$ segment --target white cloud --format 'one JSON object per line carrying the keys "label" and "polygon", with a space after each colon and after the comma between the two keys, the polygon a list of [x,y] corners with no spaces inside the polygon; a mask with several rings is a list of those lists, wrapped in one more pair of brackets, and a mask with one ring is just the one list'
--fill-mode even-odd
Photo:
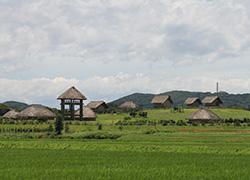
{"label": "white cloud", "polygon": [[169,0],[161,1],[125,1],[119,2],[110,0],[105,2],[96,0],[88,1],[65,1],[61,0],[53,1],[35,1],[25,0],[20,2],[12,1],[2,2],[0,6],[1,10],[0,15],[0,44],[1,48],[0,59],[0,63],[11,66],[15,64],[27,65],[32,67],[32,62],[40,60],[44,58],[61,57],[67,57],[71,60],[78,57],[87,60],[96,59],[103,60],[107,62],[119,60],[128,60],[141,59],[145,61],[151,61],[166,60],[171,61],[177,65],[184,65],[196,62],[215,62],[229,57],[238,55],[249,50],[250,44],[250,30],[249,11],[250,3],[246,1],[233,0],[209,1],[189,0],[191,1],[173,1]]}

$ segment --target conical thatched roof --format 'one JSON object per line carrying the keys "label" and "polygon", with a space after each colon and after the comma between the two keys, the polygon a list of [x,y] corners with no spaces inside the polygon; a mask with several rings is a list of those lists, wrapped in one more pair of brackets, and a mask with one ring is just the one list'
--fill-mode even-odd
{"label": "conical thatched roof", "polygon": [[58,97],[57,99],[66,99],[81,100],[86,100],[87,98],[78,90],[73,86],[70,88]]}
{"label": "conical thatched roof", "polygon": [[[90,108],[86,106],[83,106],[83,119],[89,119],[94,118],[94,119],[98,117],[94,111]],[[79,117],[80,113],[80,109],[78,109],[75,114],[76,115],[78,115]]]}
{"label": "conical thatched roof", "polygon": [[93,109],[100,107],[98,106],[105,105],[103,106],[108,107],[106,103],[103,101],[92,101],[90,102],[86,105],[90,108],[95,108]]}
{"label": "conical thatched roof", "polygon": [[126,102],[119,106],[119,108],[122,108],[133,109],[140,107],[134,103],[135,102],[129,101],[127,102]]}
{"label": "conical thatched roof", "polygon": [[154,96],[154,97],[151,102],[151,103],[156,104],[157,103],[158,104],[162,104],[166,102],[168,100],[171,102],[169,103],[173,103],[173,102],[170,96],[168,95],[157,95],[159,96]]}
{"label": "conical thatched roof", "polygon": [[184,103],[184,104],[189,105],[191,105],[197,101],[200,105],[201,104],[201,100],[197,97],[192,97],[194,98],[187,98]]}
{"label": "conical thatched roof", "polygon": [[13,109],[9,111],[2,116],[3,118],[10,119],[14,119],[18,118],[18,116],[19,112],[15,109]]}
{"label": "conical thatched roof", "polygon": [[192,121],[211,121],[209,120],[218,121],[222,119],[214,113],[208,109],[206,108],[202,108],[200,109],[187,117],[186,119]]}
{"label": "conical thatched roof", "polygon": [[51,111],[47,108],[41,105],[31,105],[31,106],[22,111],[18,114],[18,117],[25,117],[32,118],[36,118],[40,116],[42,116],[50,118],[55,118],[56,116],[56,114]]}
{"label": "conical thatched roof", "polygon": [[202,101],[202,103],[206,104],[209,103],[210,104],[217,100],[219,104],[220,103],[223,103],[219,97],[220,96],[209,96],[205,97]]}

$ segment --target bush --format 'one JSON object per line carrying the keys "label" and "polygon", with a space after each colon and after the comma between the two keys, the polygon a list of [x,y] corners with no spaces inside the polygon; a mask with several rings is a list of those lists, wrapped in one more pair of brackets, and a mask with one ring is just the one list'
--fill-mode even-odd
{"label": "bush", "polygon": [[61,115],[57,115],[55,123],[55,131],[57,135],[60,135],[64,127],[63,122],[63,116]]}
{"label": "bush", "polygon": [[37,119],[39,123],[43,122],[47,122],[48,120],[48,118],[44,116],[39,116]]}

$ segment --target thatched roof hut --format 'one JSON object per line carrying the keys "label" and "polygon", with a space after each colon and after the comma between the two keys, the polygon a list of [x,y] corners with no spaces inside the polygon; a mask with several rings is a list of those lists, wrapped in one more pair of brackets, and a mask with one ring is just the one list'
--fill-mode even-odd
{"label": "thatched roof hut", "polygon": [[61,112],[63,116],[64,120],[68,115],[67,113],[66,115],[65,106],[65,105],[69,105],[70,113],[70,119],[73,120],[75,119],[75,105],[79,105],[80,107],[80,120],[84,120],[82,119],[83,111],[82,113],[83,105],[83,100],[84,100],[88,99],[78,90],[73,86],[67,90],[56,99],[62,100],[61,101]]}
{"label": "thatched roof hut", "polygon": [[200,99],[198,97],[195,97],[191,98],[187,98],[184,103],[186,105],[189,107],[197,107],[201,104],[202,104]]}
{"label": "thatched roof hut", "polygon": [[217,107],[221,104],[223,103],[219,97],[220,96],[208,96],[204,98],[201,102],[204,104],[205,104],[206,107]]}
{"label": "thatched roof hut", "polygon": [[124,103],[119,106],[119,108],[124,109],[134,109],[139,108],[139,106],[133,102],[132,101],[128,101]]}
{"label": "thatched roof hut", "polygon": [[24,117],[32,119],[36,118],[40,116],[46,117],[52,119],[56,117],[56,114],[52,112],[52,111],[45,107],[41,105],[32,105],[30,106],[24,110],[19,113],[18,116],[19,117]]}
{"label": "thatched roof hut", "polygon": [[209,109],[205,108],[202,108],[200,109],[187,117],[186,118],[187,120],[192,121],[213,121],[217,122],[221,120],[221,118],[211,111]]}
{"label": "thatched roof hut", "polygon": [[[98,116],[96,114],[92,109],[86,106],[83,106],[83,120],[88,121],[95,121]],[[76,116],[80,116],[80,109],[78,109],[75,114]]]}
{"label": "thatched roof hut", "polygon": [[92,101],[90,102],[86,105],[94,111],[94,112],[99,113],[105,113],[107,108],[108,108],[108,105],[103,101]]}
{"label": "thatched roof hut", "polygon": [[87,98],[77,89],[73,86],[67,90],[56,99],[61,99],[76,100],[86,100]]}
{"label": "thatched roof hut", "polygon": [[13,109],[9,111],[2,116],[3,118],[8,119],[17,119],[19,114],[19,111],[15,110],[17,109]]}
{"label": "thatched roof hut", "polygon": [[168,95],[157,95],[159,96],[154,96],[154,97],[151,102],[153,105],[154,103],[154,108],[165,108],[163,109],[167,108],[171,108],[170,107],[173,102],[170,96]]}

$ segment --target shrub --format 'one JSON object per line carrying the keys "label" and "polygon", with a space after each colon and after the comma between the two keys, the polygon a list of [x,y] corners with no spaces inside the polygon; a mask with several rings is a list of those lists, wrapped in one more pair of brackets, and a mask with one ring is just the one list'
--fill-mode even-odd
{"label": "shrub", "polygon": [[102,130],[102,124],[100,124],[99,123],[98,130]]}
{"label": "shrub", "polygon": [[63,124],[63,116],[61,115],[57,115],[55,123],[55,131],[57,135],[60,135],[64,127]]}
{"label": "shrub", "polygon": [[48,120],[48,118],[44,116],[39,116],[37,119],[39,123],[43,122],[47,122]]}

